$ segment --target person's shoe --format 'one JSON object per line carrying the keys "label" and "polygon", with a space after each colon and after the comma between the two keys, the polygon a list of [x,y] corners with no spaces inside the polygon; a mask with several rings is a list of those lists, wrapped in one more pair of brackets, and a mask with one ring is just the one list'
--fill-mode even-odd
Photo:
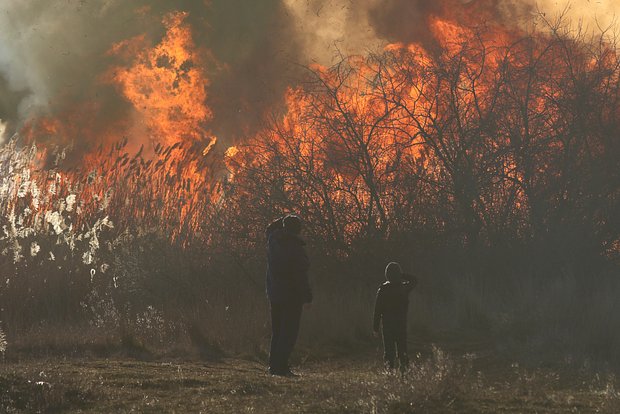
{"label": "person's shoe", "polygon": [[295,378],[300,376],[300,375],[294,372],[289,369],[288,369],[284,371],[282,375],[286,377]]}
{"label": "person's shoe", "polygon": [[269,368],[269,374],[273,376],[289,377],[291,378],[295,377],[299,377],[299,375],[293,372],[288,368],[284,369],[277,369]]}

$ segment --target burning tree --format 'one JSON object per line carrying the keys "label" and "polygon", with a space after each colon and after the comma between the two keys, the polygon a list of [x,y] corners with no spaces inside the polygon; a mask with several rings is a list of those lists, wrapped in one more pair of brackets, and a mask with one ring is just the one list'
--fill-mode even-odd
{"label": "burning tree", "polygon": [[353,239],[369,237],[388,238],[397,233],[424,230],[456,239],[464,245],[495,245],[504,241],[525,241],[537,238],[581,242],[575,233],[587,228],[600,252],[619,234],[609,213],[617,206],[617,145],[613,141],[617,133],[618,56],[604,36],[595,42],[560,34],[560,27],[550,27],[552,34],[489,41],[495,33],[463,32],[457,37],[440,38],[445,48],[431,53],[417,46],[391,45],[383,54],[362,58],[346,58],[333,68],[314,68],[306,86],[288,91],[288,111],[282,119],[273,119],[268,130],[239,149],[233,159],[235,178],[233,185],[245,196],[255,196],[250,204],[271,214],[282,209],[299,211],[310,220],[317,237],[347,247]]}
{"label": "burning tree", "polygon": [[[396,257],[427,273],[426,308],[459,302],[460,323],[510,333],[521,319],[538,320],[529,324],[527,335],[537,335],[550,323],[562,327],[574,341],[599,342],[618,343],[601,329],[587,338],[574,333],[589,330],[575,321],[584,319],[570,303],[594,300],[592,315],[612,311],[597,298],[590,285],[616,286],[607,270],[609,261],[618,261],[618,223],[613,212],[618,209],[618,122],[619,62],[615,47],[605,33],[594,39],[564,31],[562,25],[550,25],[548,33],[514,37],[461,29],[457,36],[438,20],[440,50],[430,51],[415,45],[391,45],[384,53],[367,57],[346,57],[332,68],[312,67],[305,86],[288,90],[286,115],[272,118],[268,130],[237,148],[230,162],[235,175],[228,201],[264,220],[280,211],[296,211],[306,218],[320,258],[331,258],[316,277],[329,286],[337,278],[345,292],[353,279],[376,280],[383,257]],[[567,288],[558,292],[555,282]],[[544,304],[533,298],[548,297]],[[363,306],[354,312],[364,314]]]}

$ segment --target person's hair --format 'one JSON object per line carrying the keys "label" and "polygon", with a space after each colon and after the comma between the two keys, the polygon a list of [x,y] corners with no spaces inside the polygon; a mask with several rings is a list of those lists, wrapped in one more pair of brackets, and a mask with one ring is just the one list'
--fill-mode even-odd
{"label": "person's hair", "polygon": [[285,231],[289,232],[293,234],[298,234],[300,233],[302,228],[302,224],[301,219],[297,216],[293,214],[288,214],[290,215],[285,216],[283,220],[283,226],[285,230]]}
{"label": "person's hair", "polygon": [[385,279],[391,282],[396,282],[401,280],[402,270],[401,266],[396,262],[389,262],[385,269]]}

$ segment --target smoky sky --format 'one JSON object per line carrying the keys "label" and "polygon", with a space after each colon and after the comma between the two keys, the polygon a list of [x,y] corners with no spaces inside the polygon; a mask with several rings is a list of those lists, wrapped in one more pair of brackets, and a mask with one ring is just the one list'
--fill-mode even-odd
{"label": "smoky sky", "polygon": [[397,42],[409,43],[414,42],[423,44],[427,48],[432,49],[437,46],[429,25],[429,16],[443,16],[463,24],[471,26],[490,24],[500,25],[509,29],[519,27],[523,20],[533,15],[534,7],[532,2],[520,0],[436,0],[432,1],[422,0],[387,0],[374,4],[370,10],[371,23],[380,37]]}
{"label": "smoky sky", "polygon": [[[0,5],[0,118],[16,131],[27,120],[43,115],[57,115],[83,102],[96,100],[103,105],[92,125],[104,127],[108,119],[130,110],[130,106],[111,85],[101,82],[101,75],[118,62],[107,52],[116,43],[142,34],[154,45],[164,36],[163,17],[171,11],[186,11],[196,45],[213,56],[204,70],[208,78],[207,99],[214,116],[208,127],[219,138],[230,143],[256,131],[264,117],[279,106],[285,89],[299,79],[303,66],[315,62],[328,65],[340,54],[361,54],[379,49],[389,42],[418,42],[432,48],[433,42],[428,25],[428,16],[435,14],[446,14],[456,20],[467,17],[468,24],[490,20],[495,24],[515,26],[532,15],[538,7],[559,8],[554,1],[486,0],[138,0],[1,0]],[[598,11],[607,15],[615,10],[611,0],[601,0]],[[574,7],[573,15],[585,15],[586,9],[579,5]]]}
{"label": "smoky sky", "polygon": [[300,59],[300,50],[292,22],[279,0],[166,1],[82,0],[3,0],[0,5],[0,119],[7,121],[15,128],[30,118],[42,115],[54,116],[82,102],[95,99],[103,103],[104,107],[98,114],[102,125],[108,117],[116,116],[120,108],[130,110],[112,86],[101,83],[101,75],[116,62],[108,52],[112,45],[142,34],[154,44],[165,35],[162,19],[168,12],[187,10],[195,44],[199,47],[209,50],[213,57],[211,66],[204,69],[210,81],[208,97],[214,116],[211,128],[216,134],[238,136],[256,127],[259,118],[281,97],[286,86],[291,83],[291,70]]}

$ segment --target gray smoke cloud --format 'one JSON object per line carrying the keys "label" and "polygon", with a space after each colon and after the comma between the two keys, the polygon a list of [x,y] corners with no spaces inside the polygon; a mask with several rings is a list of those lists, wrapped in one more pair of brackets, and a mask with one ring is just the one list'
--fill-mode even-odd
{"label": "gray smoke cloud", "polygon": [[471,1],[457,0],[438,0],[430,2],[423,0],[387,0],[373,7],[371,11],[373,24],[380,36],[389,40],[408,43],[413,42],[418,42],[431,49],[437,46],[429,24],[429,15],[444,16],[468,25],[494,24],[503,26],[509,29],[518,27],[522,21],[532,14],[532,5],[529,1],[517,0],[475,0]]}
{"label": "gray smoke cloud", "polygon": [[306,54],[311,60],[326,64],[338,58],[338,51],[348,54],[362,54],[379,49],[392,42],[417,42],[431,48],[435,43],[428,25],[428,17],[434,15],[445,16],[469,25],[494,24],[509,28],[530,28],[541,12],[551,20],[564,13],[566,20],[575,25],[580,21],[590,30],[597,30],[598,26],[607,27],[613,23],[620,12],[620,1],[614,0],[431,0],[283,0],[300,31]]}
{"label": "gray smoke cloud", "polygon": [[[0,6],[0,92],[2,96],[0,103],[0,117],[15,128],[32,117],[58,113],[81,101],[101,95],[104,101],[114,93],[99,86],[98,77],[110,62],[105,53],[113,43],[144,32],[151,36],[156,36],[161,28],[158,23],[148,22],[148,18],[136,19],[134,8],[127,7],[126,2],[115,0],[100,1],[74,0],[65,1],[17,0],[3,0]],[[140,24],[128,24],[134,20]]]}
{"label": "gray smoke cloud", "polygon": [[[89,126],[105,128],[107,121],[128,112],[131,108],[112,86],[100,83],[100,76],[115,63],[113,57],[106,53],[113,44],[143,34],[154,44],[164,35],[163,16],[172,11],[188,11],[195,42],[200,47],[210,50],[214,58],[213,66],[205,69],[209,76],[208,103],[215,115],[209,127],[220,139],[231,142],[254,132],[265,115],[277,107],[287,86],[294,85],[302,71],[299,66],[315,62],[329,66],[341,54],[359,54],[379,50],[389,42],[420,42],[431,48],[434,41],[428,28],[428,16],[449,12],[453,18],[479,16],[480,20],[491,19],[496,24],[515,26],[528,19],[539,10],[553,16],[565,9],[567,2],[551,0],[539,1],[496,0],[203,0],[1,0],[0,5],[0,122],[9,134],[28,120],[39,115],[55,115],[83,101],[97,99],[103,107],[94,123],[90,119]],[[567,15],[574,20],[581,19],[590,26],[609,24],[620,8],[615,0],[600,0],[596,3],[573,1]]]}
{"label": "gray smoke cloud", "polygon": [[59,114],[81,102],[95,99],[103,105],[93,126],[105,128],[106,120],[130,109],[114,88],[101,82],[100,76],[114,64],[114,57],[106,53],[113,44],[144,34],[154,45],[164,34],[163,17],[171,11],[186,11],[197,46],[210,50],[214,57],[213,67],[205,68],[210,77],[209,104],[214,112],[213,129],[216,134],[239,135],[255,127],[258,118],[279,98],[290,81],[292,62],[299,61],[295,31],[280,0],[218,0],[211,1],[183,0],[172,2],[163,0],[4,0],[0,4],[0,118],[14,129],[35,116]]}

